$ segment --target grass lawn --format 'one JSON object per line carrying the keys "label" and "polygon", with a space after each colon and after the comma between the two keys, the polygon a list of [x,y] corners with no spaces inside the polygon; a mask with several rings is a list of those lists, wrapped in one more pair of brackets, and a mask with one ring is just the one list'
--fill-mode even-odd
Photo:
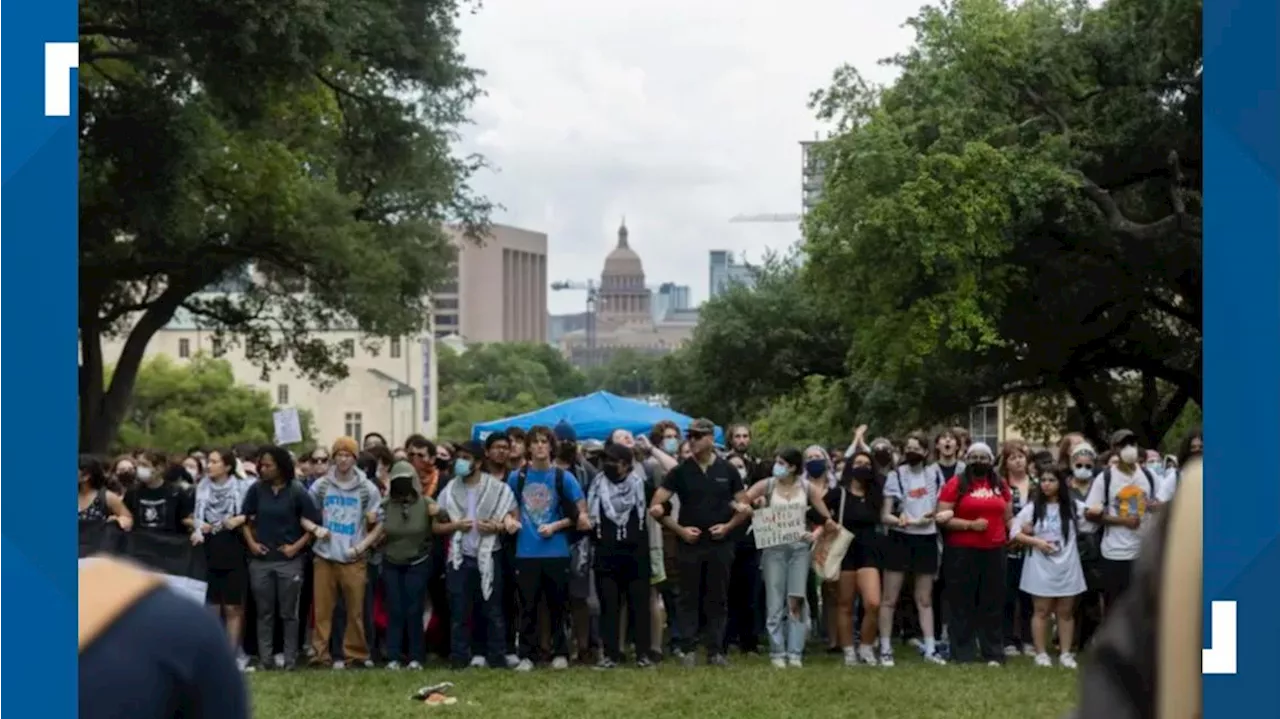
{"label": "grass lawn", "polygon": [[[776,670],[764,659],[733,655],[728,670],[702,666],[688,670],[671,661],[651,670],[621,668],[607,672],[578,667],[557,673],[545,668],[526,675],[504,670],[468,670],[457,672],[432,666],[421,672],[390,672],[384,669],[333,671],[317,670],[249,675],[254,715],[263,719],[398,719],[420,713],[433,716],[502,717],[512,719],[613,719],[617,717],[719,717],[749,719],[756,717],[894,719],[1059,719],[1075,703],[1076,672],[1059,668],[1035,668],[1028,658],[1014,658],[1005,667],[925,665],[903,648],[896,668],[843,667],[838,656],[811,656],[803,669]],[[430,708],[409,698],[419,686],[442,681],[454,681],[458,704]]]}

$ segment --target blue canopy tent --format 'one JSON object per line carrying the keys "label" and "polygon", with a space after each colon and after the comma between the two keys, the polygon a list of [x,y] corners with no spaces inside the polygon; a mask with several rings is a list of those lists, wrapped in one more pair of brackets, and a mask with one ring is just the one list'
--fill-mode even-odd
{"label": "blue canopy tent", "polygon": [[[605,440],[613,430],[621,428],[636,434],[647,433],[658,421],[671,420],[684,431],[693,419],[669,409],[622,397],[603,391],[593,393],[512,417],[476,424],[472,428],[472,439],[482,440],[490,434],[515,426],[527,430],[534,426],[541,425],[554,428],[562,420],[573,426],[579,440],[590,439]],[[716,427],[716,443],[723,445],[723,430]]]}

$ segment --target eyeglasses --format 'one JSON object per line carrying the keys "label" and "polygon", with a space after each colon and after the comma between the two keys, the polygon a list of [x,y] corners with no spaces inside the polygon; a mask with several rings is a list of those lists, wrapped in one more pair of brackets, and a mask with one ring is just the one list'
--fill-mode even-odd
{"label": "eyeglasses", "polygon": [[328,457],[313,457],[311,461],[318,463],[328,463]]}

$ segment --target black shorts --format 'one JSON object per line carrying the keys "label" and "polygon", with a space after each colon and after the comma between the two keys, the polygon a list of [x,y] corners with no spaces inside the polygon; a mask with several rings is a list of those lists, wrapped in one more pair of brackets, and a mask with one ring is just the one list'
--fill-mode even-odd
{"label": "black shorts", "polygon": [[880,569],[883,563],[880,546],[884,537],[873,533],[867,539],[858,538],[853,541],[841,562],[841,572],[854,572],[869,568]]}
{"label": "black shorts", "polygon": [[887,571],[933,576],[937,573],[939,562],[939,552],[936,534],[914,535],[891,530],[882,542],[883,568]]}
{"label": "black shorts", "polygon": [[244,602],[247,583],[247,571],[243,566],[229,570],[223,570],[211,569],[207,570],[207,581],[206,604],[220,606],[243,606]]}

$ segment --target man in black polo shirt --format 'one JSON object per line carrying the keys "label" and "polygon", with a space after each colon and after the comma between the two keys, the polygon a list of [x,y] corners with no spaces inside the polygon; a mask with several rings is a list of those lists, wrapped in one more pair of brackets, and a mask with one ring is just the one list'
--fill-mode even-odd
{"label": "man in black polo shirt", "polygon": [[713,424],[704,418],[690,422],[687,432],[692,456],[667,473],[662,486],[657,489],[651,501],[650,514],[658,519],[664,515],[663,505],[674,495],[680,499],[680,525],[676,531],[682,541],[678,557],[681,590],[679,616],[686,667],[696,664],[696,640],[700,617],[706,618],[703,627],[703,644],[707,651],[709,664],[727,666],[722,644],[726,621],[728,585],[734,554],[733,530],[746,519],[750,510],[746,503],[745,485],[737,469],[715,453]]}

